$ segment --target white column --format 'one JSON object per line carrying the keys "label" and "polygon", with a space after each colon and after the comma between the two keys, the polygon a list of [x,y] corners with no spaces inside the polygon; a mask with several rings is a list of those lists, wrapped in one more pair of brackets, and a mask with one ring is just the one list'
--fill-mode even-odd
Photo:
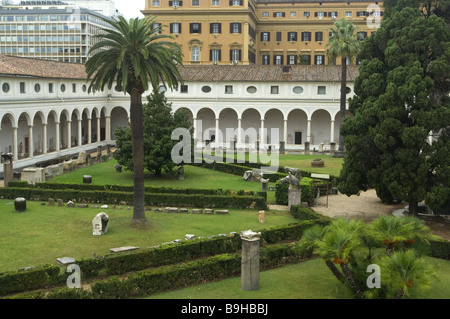
{"label": "white column", "polygon": [[47,124],[42,124],[42,133],[43,139],[42,150],[43,154],[47,154],[48,152],[47,134]]}
{"label": "white column", "polygon": [[193,138],[194,140],[197,139],[197,119],[195,118],[193,118]]}
{"label": "white column", "polygon": [[12,127],[12,144],[13,160],[16,161],[18,160],[18,138],[17,134],[18,128],[16,127]]}
{"label": "white column", "polygon": [[242,144],[242,131],[241,118],[238,118],[238,129],[237,142],[238,146],[240,144]]}
{"label": "white column", "polygon": [[70,149],[72,147],[71,144],[71,121],[67,121],[67,149]]}
{"label": "white column", "polygon": [[33,125],[29,125],[28,127],[29,145],[28,144],[29,152],[29,156],[27,157],[32,158],[33,156],[34,150],[33,133]]}
{"label": "white column", "polygon": [[283,127],[284,131],[283,136],[283,140],[285,143],[286,146],[287,144],[287,127],[288,121],[286,118],[284,121],[284,125]]}
{"label": "white column", "polygon": [[88,140],[87,144],[91,144],[92,142],[92,134],[91,129],[92,131],[92,125],[91,118],[88,118]]}
{"label": "white column", "polygon": [[97,117],[97,142],[101,141],[100,140],[101,133],[100,130],[100,117]]}
{"label": "white column", "polygon": [[311,142],[311,120],[308,119],[307,122],[307,142]]}
{"label": "white column", "polygon": [[110,116],[106,116],[105,119],[105,139],[106,141],[110,141],[111,139],[111,118]]}
{"label": "white column", "polygon": [[80,119],[78,119],[78,146],[82,146],[82,120]]}
{"label": "white column", "polygon": [[[219,142],[222,142],[221,137],[219,133],[219,118],[216,118],[215,129],[215,142],[217,147],[219,146]],[[220,138],[220,141],[219,140]]]}
{"label": "white column", "polygon": [[335,121],[333,120],[331,120],[330,131],[330,143],[334,142],[334,133]]}
{"label": "white column", "polygon": [[55,151],[60,151],[60,142],[61,144],[60,137],[60,124],[59,122],[55,122],[55,145]]}
{"label": "white column", "polygon": [[264,119],[261,119],[261,123],[260,136],[260,147],[263,147],[261,146],[266,144],[266,143],[264,131]]}

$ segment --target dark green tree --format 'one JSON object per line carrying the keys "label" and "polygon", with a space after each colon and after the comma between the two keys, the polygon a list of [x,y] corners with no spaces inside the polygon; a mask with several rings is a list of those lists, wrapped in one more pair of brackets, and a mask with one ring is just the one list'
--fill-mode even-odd
{"label": "dark green tree", "polygon": [[[179,140],[172,140],[172,132],[177,128],[183,128],[188,129],[191,137],[194,130],[186,114],[182,110],[172,113],[171,103],[168,102],[164,92],[160,92],[156,90],[148,97],[148,103],[144,105],[143,113],[144,119],[144,165],[145,169],[157,176],[161,175],[163,171],[170,174],[177,165],[172,158],[172,150]],[[131,171],[133,170],[133,163],[131,149],[131,132],[129,127],[121,127],[115,130],[116,144],[118,148],[114,156],[120,165]],[[189,142],[193,143],[192,138]]]}
{"label": "dark green tree", "polygon": [[[362,62],[359,75],[355,81],[355,96],[349,102],[350,111],[356,116],[346,119],[342,127],[347,152],[345,157],[339,185],[340,191],[348,195],[357,194],[359,191],[374,187],[379,197],[385,202],[408,201],[411,214],[417,214],[419,202],[427,198],[433,208],[438,207],[446,202],[450,196],[450,147],[449,143],[450,129],[449,77],[450,71],[450,32],[445,20],[434,14],[426,16],[419,9],[407,7],[398,11],[392,10],[389,16],[384,19],[379,29],[363,43],[358,59]],[[433,141],[430,145],[430,135],[433,135]]]}

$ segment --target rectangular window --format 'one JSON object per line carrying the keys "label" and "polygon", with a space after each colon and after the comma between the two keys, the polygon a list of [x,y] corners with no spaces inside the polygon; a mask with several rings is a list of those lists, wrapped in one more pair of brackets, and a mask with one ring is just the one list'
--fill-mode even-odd
{"label": "rectangular window", "polygon": [[161,32],[161,23],[154,23],[154,25],[153,23],[151,27],[153,31],[154,29],[155,31],[156,32],[160,34]]}
{"label": "rectangular window", "polygon": [[288,32],[288,41],[297,41],[297,32]]}
{"label": "rectangular window", "polygon": [[20,92],[21,94],[25,94],[26,92],[25,82],[20,82]]}
{"label": "rectangular window", "polygon": [[262,12],[262,17],[269,17],[269,12]]}
{"label": "rectangular window", "polygon": [[275,55],[274,56],[274,65],[283,65],[284,61],[283,60],[284,56],[279,54]]}
{"label": "rectangular window", "polygon": [[212,0],[212,6],[219,6],[220,4],[220,0]]}
{"label": "rectangular window", "polygon": [[262,57],[262,64],[265,65],[270,65],[270,55],[266,54],[263,54]]}
{"label": "rectangular window", "polygon": [[287,64],[290,65],[296,65],[297,63],[297,55],[288,55],[287,58]]}
{"label": "rectangular window", "polygon": [[243,0],[230,0],[229,2],[230,6],[242,6],[243,4]]}
{"label": "rectangular window", "polygon": [[211,23],[210,26],[210,33],[215,34],[220,34],[221,32],[221,23]]}
{"label": "rectangular window", "polygon": [[302,32],[302,41],[311,41],[311,32]]}
{"label": "rectangular window", "polygon": [[315,32],[315,41],[323,41],[323,32],[321,31],[317,31],[319,32]]}
{"label": "rectangular window", "polygon": [[190,23],[190,32],[191,34],[194,33],[200,34],[201,32],[201,23]]}
{"label": "rectangular window", "polygon": [[309,55],[302,55],[300,56],[300,60],[299,64],[302,65],[310,65],[311,63],[311,56]]}
{"label": "rectangular window", "polygon": [[152,6],[160,6],[160,0],[153,0],[152,2]]}
{"label": "rectangular window", "polygon": [[192,0],[192,6],[199,6],[199,0]]}
{"label": "rectangular window", "polygon": [[270,41],[270,32],[261,32],[261,41]]}
{"label": "rectangular window", "polygon": [[279,86],[271,86],[271,94],[279,94]]}
{"label": "rectangular window", "polygon": [[351,17],[352,15],[352,11],[346,11],[345,14],[346,17]]}
{"label": "rectangular window", "polygon": [[211,49],[210,52],[210,61],[217,62],[217,61],[221,61],[221,50],[219,49]]}
{"label": "rectangular window", "polygon": [[363,31],[359,32],[357,32],[357,39],[361,41],[363,41],[367,36],[367,32]]}
{"label": "rectangular window", "polygon": [[315,55],[315,64],[318,65],[323,65],[324,63],[324,55]]}
{"label": "rectangular window", "polygon": [[338,15],[338,12],[336,11],[332,11],[334,12],[329,12],[329,17],[336,19]]}
{"label": "rectangular window", "polygon": [[239,49],[233,49],[231,50],[230,51],[230,60],[236,63],[241,60],[241,50]]}
{"label": "rectangular window", "polygon": [[231,85],[226,85],[225,88],[225,94],[233,94],[233,86]]}
{"label": "rectangular window", "polygon": [[296,12],[290,12],[290,17],[296,17]]}
{"label": "rectangular window", "polygon": [[282,41],[282,32],[281,31],[277,31],[276,34],[276,41]]}
{"label": "rectangular window", "polygon": [[241,33],[241,29],[242,27],[241,23],[231,23],[230,26],[230,33],[235,34]]}
{"label": "rectangular window", "polygon": [[183,2],[182,0],[172,0],[174,1],[169,1],[169,6],[176,8],[177,7],[182,6]]}
{"label": "rectangular window", "polygon": [[180,93],[188,93],[188,85],[181,85],[180,89]]}
{"label": "rectangular window", "polygon": [[325,12],[315,12],[315,17],[319,17],[317,18],[321,19],[325,16]]}
{"label": "rectangular window", "polygon": [[326,93],[326,86],[318,86],[317,94],[321,95],[325,95]]}
{"label": "rectangular window", "polygon": [[274,12],[273,15],[273,17],[285,17],[285,12]]}
{"label": "rectangular window", "polygon": [[181,32],[181,23],[171,23],[170,26],[170,33],[176,34],[180,34]]}

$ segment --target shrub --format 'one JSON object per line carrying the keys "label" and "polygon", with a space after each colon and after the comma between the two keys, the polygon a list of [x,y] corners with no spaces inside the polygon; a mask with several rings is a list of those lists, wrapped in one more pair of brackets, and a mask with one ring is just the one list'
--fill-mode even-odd
{"label": "shrub", "polygon": [[2,295],[34,289],[41,288],[48,285],[61,282],[62,278],[60,275],[60,267],[46,264],[42,266],[22,271],[18,271],[8,272],[0,274],[0,295]]}

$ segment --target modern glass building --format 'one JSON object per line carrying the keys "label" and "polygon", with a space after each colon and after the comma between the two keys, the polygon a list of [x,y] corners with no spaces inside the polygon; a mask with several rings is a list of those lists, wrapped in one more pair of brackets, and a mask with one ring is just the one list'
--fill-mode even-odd
{"label": "modern glass building", "polygon": [[71,7],[64,9],[0,9],[0,54],[46,59],[58,61],[81,63],[85,63],[88,57],[89,50],[97,40],[94,36],[102,33],[101,29],[109,26],[103,19],[107,17],[88,9],[82,9]]}

